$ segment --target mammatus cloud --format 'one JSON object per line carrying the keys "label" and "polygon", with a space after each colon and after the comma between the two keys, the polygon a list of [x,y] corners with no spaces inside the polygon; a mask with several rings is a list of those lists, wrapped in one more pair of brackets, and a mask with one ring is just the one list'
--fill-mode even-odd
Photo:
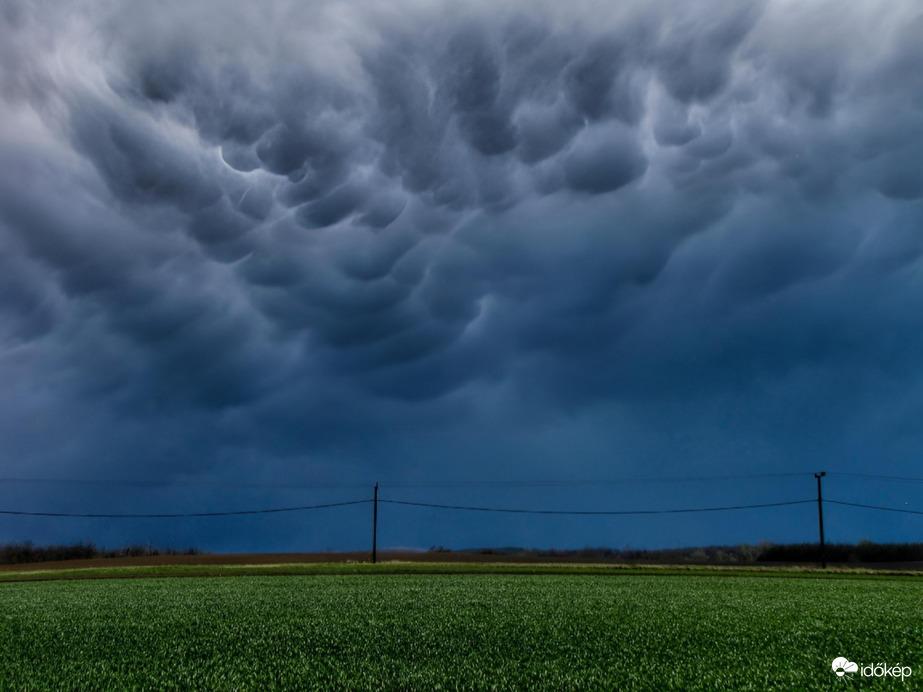
{"label": "mammatus cloud", "polygon": [[[83,2],[65,9],[47,2],[6,2],[0,14],[0,331],[7,426],[18,429],[23,459],[41,463],[53,452],[20,424],[39,402],[59,412],[55,436],[68,438],[73,410],[100,421],[174,421],[176,439],[293,454],[358,439],[370,445],[406,430],[463,425],[487,401],[502,401],[510,419],[607,404],[695,409],[716,397],[750,395],[765,403],[765,418],[783,421],[796,391],[835,428],[856,411],[874,410],[903,381],[906,399],[891,409],[895,427],[919,399],[921,221],[923,217],[923,61],[919,48],[923,19],[913,2],[798,5],[775,0],[739,3],[630,2],[613,9],[587,2],[558,7],[374,3],[247,4]],[[213,469],[214,450],[188,463]]]}

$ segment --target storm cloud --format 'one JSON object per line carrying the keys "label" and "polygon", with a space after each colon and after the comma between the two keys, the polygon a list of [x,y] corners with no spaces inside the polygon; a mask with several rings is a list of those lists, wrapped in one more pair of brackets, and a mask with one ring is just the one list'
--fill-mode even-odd
{"label": "storm cloud", "polygon": [[[815,469],[818,452],[846,471],[875,466],[904,473],[922,439],[914,420],[923,400],[923,126],[923,15],[913,2],[872,3],[709,2],[545,3],[223,3],[33,2],[6,1],[0,9],[0,393],[2,476],[336,480],[625,476],[649,469],[671,474]],[[33,505],[54,500],[35,489]],[[642,532],[636,542],[668,539]]]}

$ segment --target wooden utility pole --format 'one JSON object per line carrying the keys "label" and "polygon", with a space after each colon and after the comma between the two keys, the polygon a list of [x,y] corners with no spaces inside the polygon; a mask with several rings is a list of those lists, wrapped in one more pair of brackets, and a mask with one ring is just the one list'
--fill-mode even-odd
{"label": "wooden utility pole", "polygon": [[377,563],[377,525],[378,503],[378,483],[376,482],[374,489],[373,512],[373,532],[372,555],[372,563]]}
{"label": "wooden utility pole", "polygon": [[824,472],[818,472],[814,474],[817,481],[817,498],[819,525],[820,548],[821,554],[822,568],[826,569],[827,565],[826,560],[824,530],[822,496],[821,479],[827,474]]}

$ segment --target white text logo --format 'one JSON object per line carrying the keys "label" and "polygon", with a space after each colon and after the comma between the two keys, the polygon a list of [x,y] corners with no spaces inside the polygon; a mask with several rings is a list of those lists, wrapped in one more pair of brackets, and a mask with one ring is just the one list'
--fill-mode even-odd
{"label": "white text logo", "polygon": [[884,663],[880,663],[872,665],[861,665],[850,661],[844,657],[836,657],[832,663],[832,669],[838,677],[842,677],[848,673],[858,673],[863,677],[888,677],[899,678],[903,681],[907,677],[912,676],[912,671],[911,667],[902,665],[890,666]]}

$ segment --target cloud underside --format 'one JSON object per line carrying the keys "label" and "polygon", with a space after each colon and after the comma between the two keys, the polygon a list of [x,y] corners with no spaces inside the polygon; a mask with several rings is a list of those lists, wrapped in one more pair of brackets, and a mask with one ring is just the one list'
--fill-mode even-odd
{"label": "cloud underside", "polygon": [[[917,391],[920,356],[920,256],[923,249],[923,18],[913,2],[801,6],[773,1],[735,3],[632,2],[611,11],[581,2],[570,8],[406,3],[400,9],[369,3],[263,3],[233,7],[215,3],[85,3],[65,11],[49,3],[6,3],[0,11],[0,340],[8,422],[47,406],[105,411],[119,417],[239,416],[255,429],[296,437],[297,446],[411,426],[444,426],[491,400],[510,410],[574,411],[598,402],[695,402],[729,392],[768,397],[790,385],[835,413],[842,395],[869,402],[899,382]],[[894,407],[895,427],[916,398]]]}

